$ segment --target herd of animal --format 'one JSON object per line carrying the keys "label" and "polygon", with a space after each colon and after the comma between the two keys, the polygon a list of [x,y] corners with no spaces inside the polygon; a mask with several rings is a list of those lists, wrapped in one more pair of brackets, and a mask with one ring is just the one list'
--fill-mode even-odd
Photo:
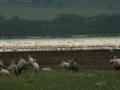
{"label": "herd of animal", "polygon": [[[17,77],[21,74],[23,70],[25,70],[27,66],[31,66],[35,71],[38,75],[40,70],[38,69],[40,69],[39,65],[36,61],[36,59],[32,58],[31,55],[28,55],[28,62],[27,62],[22,58],[20,56],[20,59],[17,65],[13,62],[15,61],[10,61],[10,64],[8,68],[6,69],[3,63],[0,61],[0,74],[5,75],[11,75],[9,70],[12,70]],[[61,63],[61,67],[74,71],[78,72],[78,68],[77,59],[75,58],[72,60],[68,60],[68,62],[62,61]],[[45,67],[47,68],[41,68],[41,71],[49,71],[53,70],[49,67]]]}

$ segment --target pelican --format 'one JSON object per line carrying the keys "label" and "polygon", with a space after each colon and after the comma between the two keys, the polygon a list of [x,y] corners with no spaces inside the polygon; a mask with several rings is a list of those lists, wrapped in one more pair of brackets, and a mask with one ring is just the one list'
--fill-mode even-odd
{"label": "pelican", "polygon": [[4,69],[1,67],[0,68],[0,74],[6,75],[10,75],[10,72],[8,70]]}
{"label": "pelican", "polygon": [[115,55],[114,58],[115,59],[110,60],[110,63],[114,65],[116,70],[120,70],[120,59],[118,57],[117,59]]}
{"label": "pelican", "polygon": [[5,68],[4,64],[0,61],[0,68],[1,66],[4,70]]}
{"label": "pelican", "polygon": [[42,71],[49,71],[53,70],[49,67],[45,67],[47,68],[41,68]]}
{"label": "pelican", "polygon": [[32,65],[34,69],[38,74],[39,72],[39,66],[37,62],[36,64],[36,59],[33,59],[33,61]]}
{"label": "pelican", "polygon": [[10,67],[8,67],[12,69],[12,70],[16,75],[18,78],[18,69],[16,65],[15,66],[14,61],[11,61],[10,63]]}

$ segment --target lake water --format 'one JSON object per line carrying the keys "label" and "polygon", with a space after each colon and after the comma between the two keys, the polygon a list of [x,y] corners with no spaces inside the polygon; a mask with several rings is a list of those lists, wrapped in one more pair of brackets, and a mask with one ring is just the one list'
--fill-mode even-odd
{"label": "lake water", "polygon": [[[107,47],[108,50],[108,48],[110,49],[114,48],[119,49],[120,43],[120,36],[116,36],[112,37],[113,36],[109,37],[111,36],[107,37],[87,37],[71,38],[58,38],[42,39],[0,39],[0,47],[1,47],[0,51],[11,51],[13,49],[14,51],[14,49],[18,51],[22,51],[22,49],[19,47],[28,47],[28,48],[27,48],[23,50],[29,50],[28,49],[30,47],[31,48],[32,46],[33,50],[32,48],[33,51],[35,47],[35,50],[54,50],[58,47],[61,51],[63,49],[60,49],[60,46],[66,50],[65,48],[70,47],[68,50],[73,48],[76,47],[77,47],[76,49],[96,49],[96,48],[99,49],[95,46],[101,46],[98,48],[100,49],[104,49]],[[91,48],[88,48],[88,46],[91,46]],[[52,47],[57,47],[53,49]],[[105,48],[103,48],[101,47],[104,46]],[[95,48],[93,48],[93,45],[95,47]],[[108,47],[109,46],[111,47]],[[44,49],[41,49],[42,48]],[[17,50],[18,49],[20,50]]]}

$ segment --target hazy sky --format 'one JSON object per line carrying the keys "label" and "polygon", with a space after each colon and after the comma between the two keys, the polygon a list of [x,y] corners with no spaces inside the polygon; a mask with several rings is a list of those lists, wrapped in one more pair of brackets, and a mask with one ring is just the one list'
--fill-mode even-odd
{"label": "hazy sky", "polygon": [[57,17],[58,14],[66,13],[67,14],[79,14],[85,17],[93,16],[103,14],[111,14],[116,13],[120,14],[119,9],[120,11],[120,3],[118,2],[114,2],[108,1],[110,2],[87,2],[75,3],[63,4],[62,2],[62,6],[57,6],[56,4],[52,5],[51,5],[47,7],[42,6],[34,7],[33,4],[0,4],[0,14],[4,16],[5,16],[6,19],[10,19],[14,16],[16,15],[20,17],[19,18],[23,19],[34,20],[51,20]]}

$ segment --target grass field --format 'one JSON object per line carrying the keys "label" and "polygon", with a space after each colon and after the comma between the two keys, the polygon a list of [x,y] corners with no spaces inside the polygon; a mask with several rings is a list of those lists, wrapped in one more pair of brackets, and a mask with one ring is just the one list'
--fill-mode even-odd
{"label": "grass field", "polygon": [[20,19],[36,20],[52,20],[57,17],[57,15],[62,13],[71,14],[77,14],[87,17],[103,14],[111,14],[115,13],[120,14],[119,9],[120,11],[120,7],[119,3],[115,2],[117,3],[111,3],[113,2],[109,3],[108,2],[106,3],[102,3],[98,2],[100,3],[80,3],[77,5],[73,5],[69,7],[53,7],[43,8],[45,7],[38,8],[34,8],[30,3],[29,5],[25,4],[12,4],[4,5],[0,5],[0,14],[4,16],[5,16],[6,19],[11,19],[13,16],[18,15]]}
{"label": "grass field", "polygon": [[58,70],[54,70],[50,72],[42,72],[41,70],[39,74],[37,74],[32,70],[23,71],[22,74],[17,77],[11,72],[11,76],[4,76],[0,75],[0,90],[120,90],[120,84],[119,86],[120,80],[120,73],[116,71],[104,70],[88,70],[80,69],[78,73],[76,72],[68,71],[67,73],[65,69],[60,69]]}
{"label": "grass field", "polygon": [[[28,54],[29,55],[33,56],[33,58],[36,58],[37,62],[40,66],[40,68],[44,67],[49,66],[53,69],[51,72],[42,72],[41,70],[39,74],[36,74],[34,70],[28,70],[22,72],[22,74],[17,77],[11,71],[11,76],[4,76],[0,75],[0,90],[120,90],[120,84],[119,86],[120,80],[120,72],[116,71],[114,68],[114,66],[110,65],[109,60],[113,58],[114,55],[118,57],[119,59],[120,51],[120,50],[114,50],[114,52],[109,52],[109,50],[93,50],[87,51],[82,50],[78,51],[45,51],[18,52],[1,52],[0,55],[0,59],[4,64],[6,67],[7,68],[8,67],[11,60],[14,60],[16,64],[20,57],[24,58],[27,62],[28,58]],[[71,71],[66,72],[66,70],[65,69],[60,67],[60,64],[62,60],[68,61],[66,60],[70,60],[74,57],[77,57],[78,61],[79,69],[79,73]]]}

